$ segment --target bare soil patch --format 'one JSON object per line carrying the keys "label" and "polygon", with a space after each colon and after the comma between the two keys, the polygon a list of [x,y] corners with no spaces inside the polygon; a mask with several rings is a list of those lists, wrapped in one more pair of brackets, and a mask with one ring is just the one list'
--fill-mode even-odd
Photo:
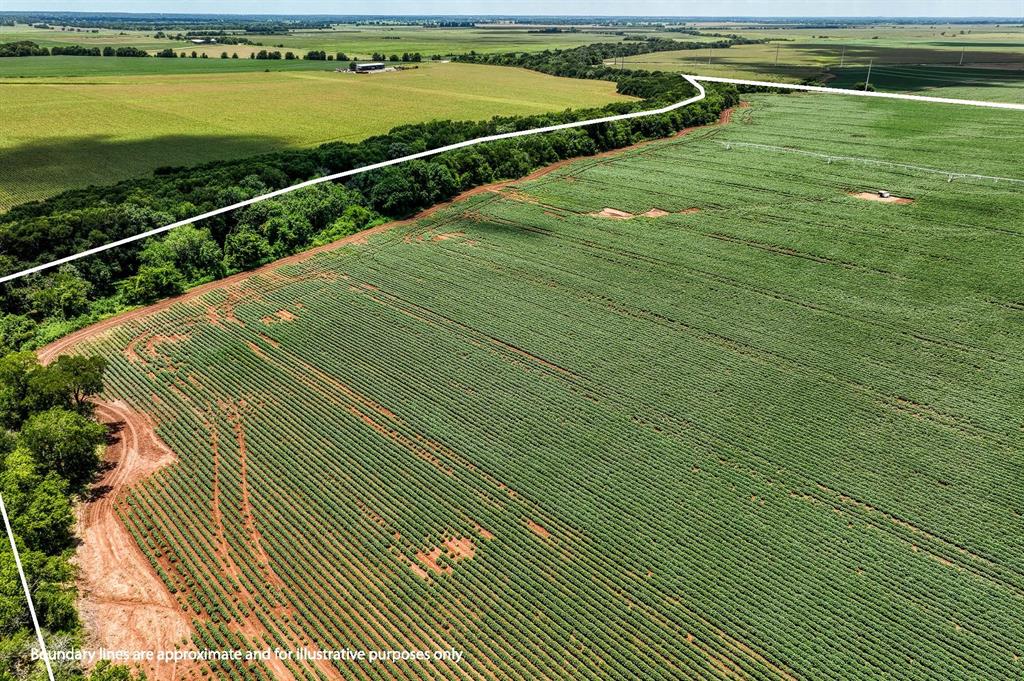
{"label": "bare soil patch", "polygon": [[442,567],[437,561],[444,553],[442,548],[437,547],[428,552],[419,551],[416,555],[417,559],[427,568],[436,574],[446,573],[450,573],[453,569],[449,566]]}
{"label": "bare soil patch", "polygon": [[593,216],[613,219],[626,220],[633,218],[634,214],[614,208],[607,207],[598,212],[589,214]]}
{"label": "bare soil patch", "polygon": [[657,218],[669,215],[669,212],[658,208],[651,208],[651,209],[641,214],[642,216],[650,218]]}
{"label": "bare soil patch", "polygon": [[465,236],[465,233],[460,231],[451,232],[438,234],[432,237],[432,241],[438,242],[439,241],[444,241],[459,238]]}
{"label": "bare soil patch", "polygon": [[[619,209],[607,207],[598,212],[589,213],[590,216],[619,220],[628,220],[636,217],[659,218],[672,214],[668,211],[654,207],[644,212],[637,214],[630,213]],[[696,212],[700,209],[690,208],[679,212],[682,213],[689,213]]]}
{"label": "bare soil patch", "polygon": [[539,536],[545,539],[549,539],[551,537],[551,533],[545,528],[540,525],[534,521],[529,518],[526,522],[528,528],[533,532]]}
{"label": "bare soil patch", "polygon": [[468,559],[473,558],[476,552],[476,548],[472,540],[466,537],[460,537],[447,540],[443,543],[448,550],[449,555],[453,560]]}
{"label": "bare soil patch", "polygon": [[893,196],[892,195],[885,197],[881,196],[876,192],[868,192],[851,193],[850,195],[856,198],[883,203],[896,204],[908,204],[913,203],[913,199]]}
{"label": "bare soil patch", "polygon": [[[107,449],[105,458],[108,468],[102,478],[93,488],[91,498],[78,506],[78,535],[82,539],[74,560],[78,567],[79,610],[87,632],[89,645],[111,649],[171,649],[177,644],[187,644],[192,634],[189,621],[119,518],[116,509],[117,500],[130,487],[163,467],[176,462],[176,456],[157,436],[150,418],[134,412],[123,402],[97,402],[96,413],[99,420],[110,427],[114,441]],[[171,681],[175,671],[172,665],[153,662],[144,668],[148,678],[158,681]]]}

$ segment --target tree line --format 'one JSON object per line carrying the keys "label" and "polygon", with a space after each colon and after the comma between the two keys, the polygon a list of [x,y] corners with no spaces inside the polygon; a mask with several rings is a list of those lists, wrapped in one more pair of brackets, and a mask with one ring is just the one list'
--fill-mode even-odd
{"label": "tree line", "polygon": [[[724,87],[709,88],[706,100],[665,114],[483,144],[361,174],[344,183],[324,184],[174,230],[164,237],[125,245],[51,272],[32,276],[0,286],[0,353],[36,347],[130,306],[146,304],[231,273],[246,270],[321,243],[329,242],[389,219],[403,218],[467,189],[496,180],[518,177],[558,160],[588,155],[671,134],[685,127],[713,122],[720,111],[738,101],[735,89]],[[241,160],[215,162],[188,168],[160,168],[150,177],[129,180],[110,186],[72,190],[46,200],[21,204],[0,217],[0,273],[16,271],[322,175],[339,172],[486,135],[545,126],[657,107],[693,95],[692,87],[676,74],[609,69],[600,65],[602,59],[620,49],[636,49],[636,45],[609,44],[541,53],[547,57],[508,55],[502,61],[528,63],[530,68],[558,75],[615,80],[619,92],[640,97],[641,101],[617,102],[602,107],[528,116],[499,116],[486,121],[438,121],[402,126],[358,143],[334,142],[313,149],[278,152]]]}
{"label": "tree line", "polygon": [[67,46],[55,46],[51,48],[42,47],[31,41],[19,41],[0,44],[0,57],[52,56],[139,57],[146,57],[150,55],[144,50],[129,46],[115,48],[110,46],[102,47],[86,47],[77,45]]}

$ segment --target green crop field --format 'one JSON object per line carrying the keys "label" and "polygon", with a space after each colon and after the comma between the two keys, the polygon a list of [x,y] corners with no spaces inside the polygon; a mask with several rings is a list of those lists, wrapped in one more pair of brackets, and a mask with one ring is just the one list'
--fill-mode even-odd
{"label": "green crop field", "polygon": [[[69,78],[0,79],[0,120],[5,121],[0,147],[0,209],[69,189],[144,175],[161,166],[192,165],[213,160],[241,157],[284,148],[310,146],[334,140],[353,141],[386,131],[398,125],[437,119],[478,120],[497,115],[519,115],[599,105],[624,98],[615,94],[614,82],[557,78],[519,69],[462,64],[425,63],[415,70],[361,76],[334,72],[332,67],[279,69],[275,71],[222,72]],[[175,67],[221,60],[165,60]],[[148,65],[161,60],[123,59]],[[101,58],[72,57],[66,59],[107,61]],[[61,58],[38,57],[39,64]]]}
{"label": "green crop field", "polygon": [[71,56],[59,55],[0,59],[0,83],[13,79],[51,78],[74,79],[103,76],[122,76],[237,73],[306,70],[325,71],[340,67],[347,68],[348,63],[298,60],[267,60],[206,58],[165,59]]}
{"label": "green crop field", "polygon": [[[199,647],[424,648],[449,645],[466,652],[461,665],[340,665],[355,678],[536,678],[1019,679],[1024,657],[1024,463],[1022,223],[1022,113],[813,95],[757,95],[727,123],[615,155],[572,163],[538,179],[470,198],[428,218],[299,262],[278,266],[102,330],[72,347],[110,359],[106,397],[148,414],[179,460],[118,502],[123,519],[189,618]],[[853,195],[885,188],[904,202],[886,204]],[[296,678],[316,678],[312,665],[288,663]]]}
{"label": "green crop field", "polygon": [[[812,29],[736,30],[738,34],[753,38],[770,38],[773,42],[716,49],[688,50],[639,55],[624,60],[626,68],[678,71],[703,75],[794,82],[807,78],[818,78],[840,87],[849,87],[866,79],[868,64],[872,65],[871,83],[881,90],[913,92],[942,96],[987,98],[999,101],[1024,101],[1024,33],[1019,29],[961,26],[952,29],[945,25],[929,29],[906,26],[848,29]],[[958,30],[971,31],[959,36]]]}
{"label": "green crop field", "polygon": [[[535,27],[451,28],[356,26],[339,26],[329,30],[292,31],[287,35],[246,36],[253,41],[296,51],[321,50],[368,57],[375,52],[400,55],[404,52],[419,52],[426,56],[437,54],[444,55],[467,53],[472,50],[483,53],[503,53],[513,51],[538,51],[547,49],[570,48],[600,42],[619,42],[623,39],[612,30],[581,30],[575,33],[537,33]],[[237,49],[241,55],[264,48],[242,45],[230,46]],[[194,48],[219,55],[224,48],[213,45]],[[174,43],[172,47],[189,50],[194,49],[189,45]],[[630,31],[629,33],[647,35],[654,31]],[[683,40],[687,36],[673,36]]]}
{"label": "green crop field", "polygon": [[[471,51],[495,53],[577,47],[598,42],[620,42],[623,34],[648,35],[656,33],[655,29],[609,28],[584,28],[572,33],[539,33],[536,26],[499,26],[484,28],[434,28],[419,26],[372,26],[338,25],[330,29],[314,30],[294,30],[284,34],[243,34],[247,39],[264,46],[236,45],[196,45],[186,42],[154,37],[152,32],[98,29],[94,32],[69,32],[56,29],[40,29],[25,25],[0,26],[0,43],[22,40],[30,40],[47,47],[72,45],[95,46],[133,46],[155,52],[169,47],[188,52],[195,50],[217,56],[224,50],[246,56],[251,52],[273,47],[300,52],[316,50],[368,57],[375,52],[393,53],[420,52],[425,56],[459,54]],[[658,34],[683,40],[693,40],[699,38],[678,34]]]}

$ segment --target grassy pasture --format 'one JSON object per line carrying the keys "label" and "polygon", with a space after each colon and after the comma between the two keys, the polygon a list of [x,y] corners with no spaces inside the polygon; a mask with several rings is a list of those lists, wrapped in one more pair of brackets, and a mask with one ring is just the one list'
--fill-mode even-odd
{"label": "grassy pasture", "polygon": [[81,45],[86,47],[125,46],[133,46],[142,49],[159,49],[170,45],[170,41],[153,38],[153,32],[148,32],[127,30],[123,31],[107,29],[82,29],[82,31],[63,31],[58,28],[43,29],[24,24],[18,24],[14,26],[0,26],[0,43],[30,40],[45,47]]}
{"label": "grassy pasture", "polygon": [[[487,193],[361,243],[263,273],[111,328],[76,349],[101,353],[111,361],[108,394],[150,414],[180,461],[134,492],[120,511],[207,646],[256,612],[262,646],[312,639],[314,647],[405,647],[439,639],[467,653],[460,671],[471,678],[632,678],[997,679],[1019,677],[1024,653],[1024,511],[1022,310],[1020,184],[964,180],[885,163],[1022,178],[1020,113],[810,95],[759,95],[728,124],[605,158],[586,159],[499,193]],[[887,206],[849,195],[882,187],[914,202]],[[452,669],[432,666],[388,670],[402,679],[450,677]],[[592,215],[606,208],[665,215],[618,220]],[[355,666],[354,678],[378,678],[378,668]],[[831,162],[795,151],[862,158]]]}
{"label": "grassy pasture", "polygon": [[[91,77],[87,79],[42,78],[0,81],[0,118],[6,122],[0,145],[0,208],[90,184],[104,184],[147,173],[160,166],[196,164],[211,160],[240,157],[284,148],[310,146],[334,140],[355,141],[402,124],[437,119],[478,120],[497,115],[526,114],[603,104],[619,98],[610,82],[556,78],[524,70],[464,64],[424,64],[417,70],[362,76],[335,72],[321,62],[317,70],[299,68],[274,71]],[[183,67],[211,60],[187,60]]]}

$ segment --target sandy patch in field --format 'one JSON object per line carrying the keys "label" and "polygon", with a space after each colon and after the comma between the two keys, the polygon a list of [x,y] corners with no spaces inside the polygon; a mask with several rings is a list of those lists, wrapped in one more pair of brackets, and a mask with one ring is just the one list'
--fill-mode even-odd
{"label": "sandy patch in field", "polygon": [[866,200],[884,203],[895,204],[908,204],[913,203],[913,199],[893,196],[883,197],[879,196],[877,192],[860,192],[856,193],[850,193],[850,196],[861,199]]}
{"label": "sandy patch in field", "polygon": [[542,538],[547,539],[551,537],[551,533],[545,528],[534,521],[528,519],[526,522],[528,528],[533,532]]}
{"label": "sandy patch in field", "polygon": [[607,207],[598,212],[590,214],[591,216],[623,220],[628,220],[635,216],[631,213],[613,208]]}
{"label": "sandy patch in field", "polygon": [[[189,621],[119,518],[116,509],[116,500],[130,487],[160,469],[175,462],[176,456],[157,436],[148,417],[134,412],[122,401],[97,403],[96,414],[100,421],[113,427],[116,439],[108,448],[105,459],[110,467],[93,489],[93,497],[78,506],[78,535],[82,539],[74,560],[78,567],[79,610],[87,632],[87,644],[98,647],[132,650],[171,649],[177,644],[188,643],[191,633]],[[147,678],[159,681],[170,681],[175,671],[171,664],[154,663],[145,667]],[[179,673],[188,665],[179,664]]]}
{"label": "sandy patch in field", "polygon": [[[639,214],[635,214],[615,208],[607,207],[600,211],[589,213],[590,216],[619,220],[629,220],[636,217],[659,218],[672,214],[671,212],[655,207]],[[678,212],[684,214],[698,212],[699,208],[689,208]]]}
{"label": "sandy patch in field", "polygon": [[447,240],[454,239],[465,236],[464,232],[458,231],[454,231],[456,232],[443,233],[433,236],[432,241],[438,242]]}

